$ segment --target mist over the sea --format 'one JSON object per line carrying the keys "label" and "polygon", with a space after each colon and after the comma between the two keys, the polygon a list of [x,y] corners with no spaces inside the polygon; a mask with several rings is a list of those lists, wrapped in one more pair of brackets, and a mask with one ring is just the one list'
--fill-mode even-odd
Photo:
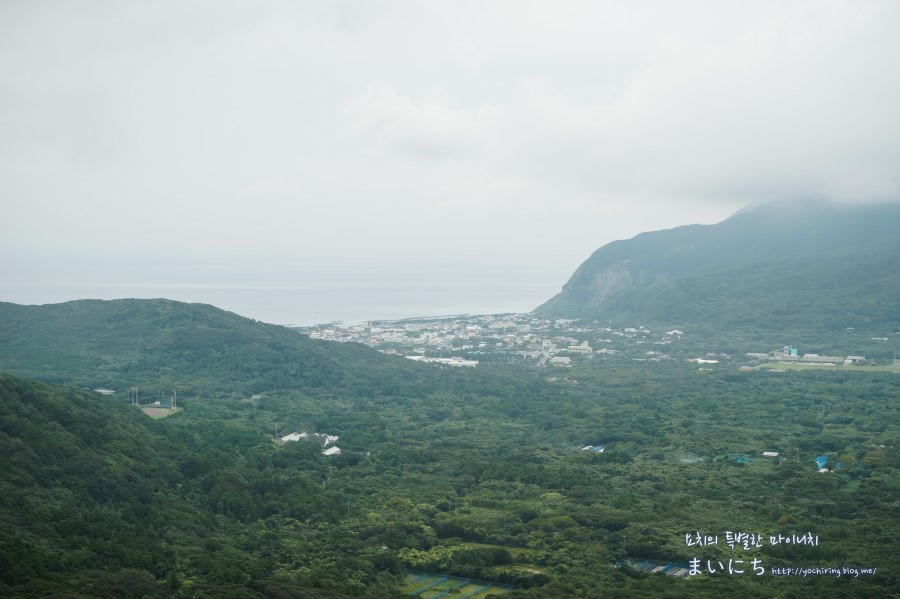
{"label": "mist over the sea", "polygon": [[541,273],[532,280],[524,273],[493,273],[489,278],[477,272],[424,277],[417,280],[396,276],[377,280],[359,275],[350,275],[343,279],[322,276],[301,281],[286,279],[283,283],[241,284],[214,281],[201,283],[154,281],[143,283],[101,284],[83,283],[0,282],[0,299],[21,304],[40,304],[64,302],[76,299],[158,298],[211,304],[247,317],[276,324],[312,325],[338,320],[351,324],[368,320],[391,319],[458,314],[480,314],[530,311],[557,292],[562,282],[559,276]]}

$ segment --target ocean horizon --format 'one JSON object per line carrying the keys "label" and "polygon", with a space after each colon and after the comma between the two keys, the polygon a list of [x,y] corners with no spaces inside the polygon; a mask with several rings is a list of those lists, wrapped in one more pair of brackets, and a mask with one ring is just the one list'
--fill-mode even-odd
{"label": "ocean horizon", "polygon": [[524,283],[518,280],[452,282],[409,282],[379,283],[346,281],[306,285],[253,285],[158,283],[120,284],[0,283],[0,301],[30,305],[51,304],[83,299],[162,298],[191,303],[204,303],[253,319],[280,325],[310,326],[337,321],[352,324],[372,320],[388,320],[470,314],[527,313],[560,291],[558,285]]}

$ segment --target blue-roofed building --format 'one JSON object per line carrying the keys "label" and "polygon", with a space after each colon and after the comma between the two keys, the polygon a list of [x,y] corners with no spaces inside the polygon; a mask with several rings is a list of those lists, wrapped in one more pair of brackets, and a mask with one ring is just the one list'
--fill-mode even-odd
{"label": "blue-roofed building", "polygon": [[828,456],[823,455],[815,457],[815,461],[818,469],[821,470],[825,468],[827,464],[828,460]]}

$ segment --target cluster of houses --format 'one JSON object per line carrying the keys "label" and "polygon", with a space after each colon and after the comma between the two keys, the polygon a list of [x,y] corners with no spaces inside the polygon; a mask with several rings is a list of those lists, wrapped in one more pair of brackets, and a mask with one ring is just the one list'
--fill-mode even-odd
{"label": "cluster of houses", "polygon": [[837,365],[841,364],[848,365],[865,363],[865,357],[851,355],[844,357],[828,356],[811,353],[800,354],[797,348],[787,345],[779,349],[766,353],[747,353],[747,357],[757,360],[768,360],[778,362],[788,362],[814,364],[829,365]]}
{"label": "cluster of houses", "polygon": [[512,356],[517,356],[541,366],[569,367],[579,359],[618,353],[610,344],[620,345],[625,342],[668,344],[681,338],[683,331],[676,329],[651,337],[652,331],[643,326],[621,328],[601,327],[570,319],[541,319],[528,314],[508,314],[500,315],[459,316],[401,321],[371,321],[352,326],[335,323],[313,327],[296,327],[313,338],[343,342],[358,342],[374,347],[385,353],[401,355],[411,359],[456,367],[474,367],[479,361],[472,358],[472,354],[483,354],[500,351]]}

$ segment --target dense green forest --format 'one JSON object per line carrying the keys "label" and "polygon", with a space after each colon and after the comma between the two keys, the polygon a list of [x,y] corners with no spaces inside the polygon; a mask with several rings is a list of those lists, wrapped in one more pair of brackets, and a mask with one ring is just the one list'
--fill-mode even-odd
{"label": "dense green forest", "polygon": [[284,327],[258,322],[211,306],[160,300],[83,300],[43,306],[26,306],[0,302],[0,369],[46,381],[82,386],[119,388],[140,383],[149,391],[164,389],[171,394],[173,387],[192,395],[228,390],[240,395],[278,387],[301,388],[338,387],[377,393],[401,383],[408,374],[404,360],[388,360],[379,354],[355,344],[321,344]]}
{"label": "dense green forest", "polygon": [[[507,584],[517,589],[504,597],[889,597],[900,593],[898,577],[900,377],[887,371],[740,372],[735,368],[705,371],[682,361],[585,360],[560,378],[543,369],[498,363],[463,372],[409,361],[351,344],[318,343],[292,331],[252,321],[205,306],[134,300],[40,307],[0,306],[0,399],[4,416],[0,422],[0,595],[23,597],[403,597],[407,572],[433,572]],[[123,394],[138,385],[149,395],[177,386],[183,411],[160,421],[148,419]],[[682,579],[634,570],[625,560],[688,563],[697,557],[704,573]],[[773,567],[876,567],[873,577],[775,576]],[[277,443],[276,430],[339,434],[340,456],[325,456],[314,443]],[[725,545],[725,531],[760,533],[766,542],[746,550]],[[817,534],[818,546],[771,545],[769,536]],[[717,545],[688,546],[685,534],[719,535]],[[729,559],[742,561],[743,575],[722,573]],[[107,397],[82,388],[102,385],[121,391]],[[827,457],[829,472],[817,472],[816,456]],[[755,559],[765,572],[757,577],[750,562]],[[604,444],[604,453],[581,449]],[[22,375],[67,385],[25,380]]]}

